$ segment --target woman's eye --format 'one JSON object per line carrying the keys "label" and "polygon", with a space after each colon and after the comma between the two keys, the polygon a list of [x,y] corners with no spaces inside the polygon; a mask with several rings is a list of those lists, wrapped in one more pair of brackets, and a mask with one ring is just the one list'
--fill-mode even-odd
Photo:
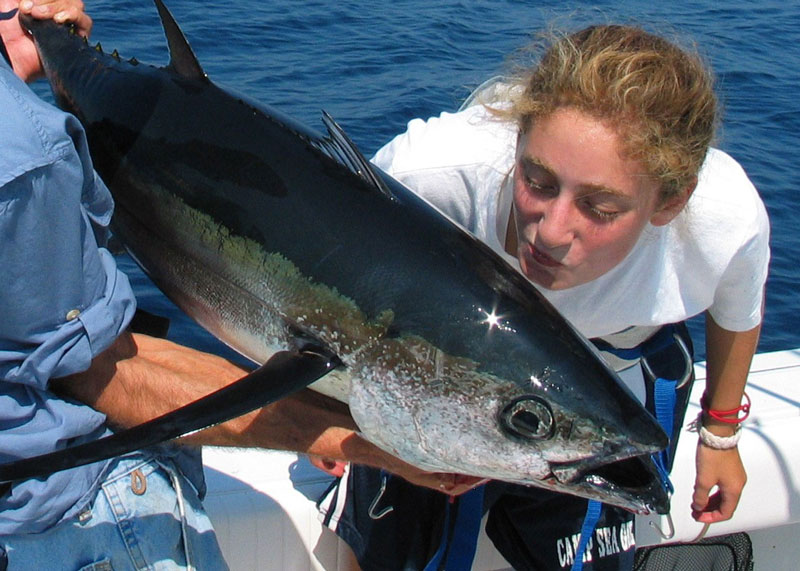
{"label": "woman's eye", "polygon": [[552,184],[536,180],[537,179],[527,178],[526,181],[527,186],[533,191],[537,193],[550,195],[556,193],[556,187]]}
{"label": "woman's eye", "polygon": [[586,202],[584,205],[585,208],[594,218],[605,221],[614,219],[621,214],[621,211],[609,205],[597,204],[590,202]]}
{"label": "woman's eye", "polygon": [[592,208],[593,215],[600,219],[606,220],[610,220],[616,218],[619,214],[619,212],[611,211],[606,211],[595,208]]}

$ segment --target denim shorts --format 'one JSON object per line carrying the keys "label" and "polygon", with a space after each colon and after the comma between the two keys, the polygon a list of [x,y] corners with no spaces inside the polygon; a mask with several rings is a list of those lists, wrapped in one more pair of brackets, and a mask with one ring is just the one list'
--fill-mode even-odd
{"label": "denim shorts", "polygon": [[137,457],[120,459],[108,474],[91,505],[72,521],[65,521],[42,533],[0,537],[0,543],[6,552],[8,571],[28,571],[34,569],[55,569],[69,571],[106,571],[194,569],[215,571],[228,569],[224,560],[211,524],[191,483],[167,460]]}

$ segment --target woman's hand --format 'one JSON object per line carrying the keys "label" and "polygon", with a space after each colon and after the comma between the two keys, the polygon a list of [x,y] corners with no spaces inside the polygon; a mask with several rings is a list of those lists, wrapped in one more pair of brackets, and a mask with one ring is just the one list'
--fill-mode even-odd
{"label": "woman's hand", "polygon": [[[696,461],[697,474],[692,504],[692,517],[699,522],[709,524],[727,520],[731,518],[738,504],[743,489],[747,480],[746,473],[737,448],[725,450],[716,450],[698,442]],[[716,490],[711,496],[711,491],[716,486]]]}
{"label": "woman's hand", "polygon": [[[38,19],[52,19],[59,23],[73,22],[79,34],[88,37],[92,26],[92,20],[84,11],[84,6],[82,0],[24,0],[20,3],[16,0],[0,0],[0,11],[7,12],[19,7],[19,13],[28,14]],[[32,81],[43,75],[43,69],[34,42],[28,33],[21,27],[19,15],[7,20],[0,20],[0,34],[10,58],[15,73],[26,82]]]}

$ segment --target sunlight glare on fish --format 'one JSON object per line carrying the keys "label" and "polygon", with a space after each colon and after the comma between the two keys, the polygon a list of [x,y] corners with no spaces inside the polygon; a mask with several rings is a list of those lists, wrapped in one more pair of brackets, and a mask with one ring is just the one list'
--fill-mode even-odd
{"label": "sunlight glare on fish", "polygon": [[496,327],[499,327],[500,323],[500,318],[495,313],[493,309],[492,312],[488,313],[485,321],[489,326],[490,330]]}
{"label": "sunlight glare on fish", "polygon": [[481,308],[480,311],[486,316],[482,322],[488,325],[488,330],[499,329],[506,332],[515,332],[515,330],[507,325],[503,321],[503,316],[497,314],[495,309],[492,309],[491,312],[485,310]]}

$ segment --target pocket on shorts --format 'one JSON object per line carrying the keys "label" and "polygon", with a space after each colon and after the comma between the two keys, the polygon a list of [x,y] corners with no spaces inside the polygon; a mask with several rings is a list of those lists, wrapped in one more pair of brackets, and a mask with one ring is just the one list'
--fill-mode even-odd
{"label": "pocket on shorts", "polygon": [[109,559],[105,559],[100,561],[90,564],[80,568],[76,571],[113,571],[113,567]]}

